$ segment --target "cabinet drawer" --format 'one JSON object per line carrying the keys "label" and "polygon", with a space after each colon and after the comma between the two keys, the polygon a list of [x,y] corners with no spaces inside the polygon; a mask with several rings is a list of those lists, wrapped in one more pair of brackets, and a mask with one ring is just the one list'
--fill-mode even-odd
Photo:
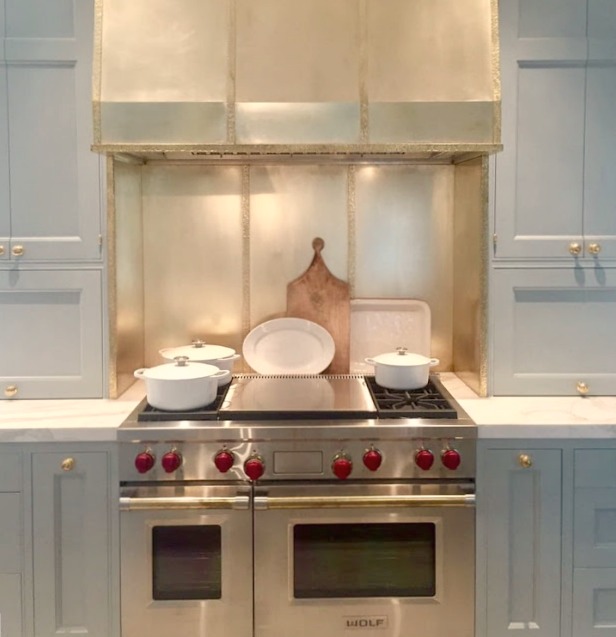
{"label": "cabinet drawer", "polygon": [[0,455],[0,493],[5,492],[14,492],[21,491],[21,455],[19,452],[13,453],[3,451]]}
{"label": "cabinet drawer", "polygon": [[574,505],[575,516],[574,523],[574,567],[616,567],[616,488],[596,488],[594,489],[576,489]]}
{"label": "cabinet drawer", "polygon": [[606,449],[604,450],[577,450],[575,453],[575,487],[612,487],[616,488],[616,449]]}
{"label": "cabinet drawer", "polygon": [[573,619],[573,635],[582,637],[616,637],[616,569],[579,568],[574,570]]}
{"label": "cabinet drawer", "polygon": [[21,567],[21,494],[17,493],[0,493],[0,510],[2,514],[0,518],[0,573],[21,573]]}

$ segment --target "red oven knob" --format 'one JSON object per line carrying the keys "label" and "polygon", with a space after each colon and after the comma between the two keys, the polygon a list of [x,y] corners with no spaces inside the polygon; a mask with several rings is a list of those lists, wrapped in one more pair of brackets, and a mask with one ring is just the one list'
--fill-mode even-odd
{"label": "red oven knob", "polygon": [[232,453],[228,451],[223,450],[218,452],[214,458],[214,463],[216,467],[221,473],[225,473],[230,470],[234,463],[234,457]]}
{"label": "red oven knob", "polygon": [[147,450],[138,454],[135,458],[134,465],[138,472],[142,474],[146,473],[151,470],[154,466],[155,462],[155,456]]}
{"label": "red oven knob", "polygon": [[382,461],[382,457],[381,453],[377,449],[371,448],[364,453],[363,458],[363,462],[366,468],[372,471],[377,471],[381,465]]}
{"label": "red oven knob", "polygon": [[415,462],[417,466],[421,469],[425,471],[429,470],[432,466],[434,461],[434,455],[430,450],[426,449],[420,449],[415,455]]}
{"label": "red oven knob", "polygon": [[352,472],[352,461],[348,456],[344,455],[339,455],[334,458],[332,465],[332,471],[336,477],[342,480],[346,479]]}
{"label": "red oven knob", "polygon": [[245,461],[244,466],[244,470],[247,476],[253,481],[257,480],[264,474],[265,466],[263,460],[258,456],[254,456]]}
{"label": "red oven knob", "polygon": [[179,469],[182,464],[182,457],[180,453],[174,450],[171,450],[163,455],[161,462],[163,468],[166,473],[172,473]]}
{"label": "red oven knob", "polygon": [[442,453],[441,457],[441,461],[444,467],[450,470],[456,470],[459,466],[461,462],[461,457],[458,451],[453,449],[447,449]]}

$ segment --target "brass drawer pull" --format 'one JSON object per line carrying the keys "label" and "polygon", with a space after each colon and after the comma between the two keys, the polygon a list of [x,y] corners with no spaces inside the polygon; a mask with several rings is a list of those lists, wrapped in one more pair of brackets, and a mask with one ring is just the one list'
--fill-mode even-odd
{"label": "brass drawer pull", "polygon": [[589,244],[588,249],[589,253],[593,255],[594,256],[596,256],[601,252],[601,248],[600,244],[596,243],[593,243]]}
{"label": "brass drawer pull", "polygon": [[25,252],[25,248],[21,245],[16,245],[12,247],[11,251],[12,255],[17,257],[22,256]]}
{"label": "brass drawer pull", "polygon": [[0,245],[0,256],[3,256],[5,253],[5,247],[2,245]]}
{"label": "brass drawer pull", "polygon": [[520,454],[518,460],[521,467],[525,468],[529,468],[533,465],[533,461],[531,456],[523,453],[524,454]]}
{"label": "brass drawer pull", "polygon": [[63,471],[68,472],[73,470],[75,466],[75,462],[74,458],[69,457],[69,458],[64,459],[61,464],[61,467]]}
{"label": "brass drawer pull", "polygon": [[581,396],[585,396],[590,392],[589,387],[585,382],[581,381],[580,381],[576,383],[576,388],[578,392]]}
{"label": "brass drawer pull", "polygon": [[18,387],[15,385],[9,385],[4,388],[4,393],[6,397],[11,398],[16,396],[18,392]]}

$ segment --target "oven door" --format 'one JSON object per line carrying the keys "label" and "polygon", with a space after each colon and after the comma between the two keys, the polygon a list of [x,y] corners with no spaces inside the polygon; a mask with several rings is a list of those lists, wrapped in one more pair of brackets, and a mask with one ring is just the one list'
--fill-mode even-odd
{"label": "oven door", "polygon": [[355,485],[340,483],[326,487],[319,485],[273,486],[256,489],[254,503],[255,551],[255,637],[339,637],[346,634],[379,637],[474,637],[475,539],[474,485],[449,485],[403,484]]}
{"label": "oven door", "polygon": [[121,487],[120,509],[121,551],[121,607],[122,637],[168,637],[175,634],[184,637],[252,637],[252,525],[249,494],[238,486],[216,485],[212,486]]}

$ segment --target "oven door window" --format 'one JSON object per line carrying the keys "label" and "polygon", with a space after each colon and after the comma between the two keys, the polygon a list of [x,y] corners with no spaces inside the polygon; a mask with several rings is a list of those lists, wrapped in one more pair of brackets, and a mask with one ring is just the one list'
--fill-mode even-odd
{"label": "oven door window", "polygon": [[431,523],[359,523],[355,524],[323,524],[295,525],[294,530],[294,598],[300,598],[427,597],[434,597],[436,584],[435,553],[435,525]]}
{"label": "oven door window", "polygon": [[156,526],[152,528],[152,563],[153,571],[152,584],[153,588],[152,595],[154,600],[204,600],[221,598],[221,526],[207,525],[182,526]]}

